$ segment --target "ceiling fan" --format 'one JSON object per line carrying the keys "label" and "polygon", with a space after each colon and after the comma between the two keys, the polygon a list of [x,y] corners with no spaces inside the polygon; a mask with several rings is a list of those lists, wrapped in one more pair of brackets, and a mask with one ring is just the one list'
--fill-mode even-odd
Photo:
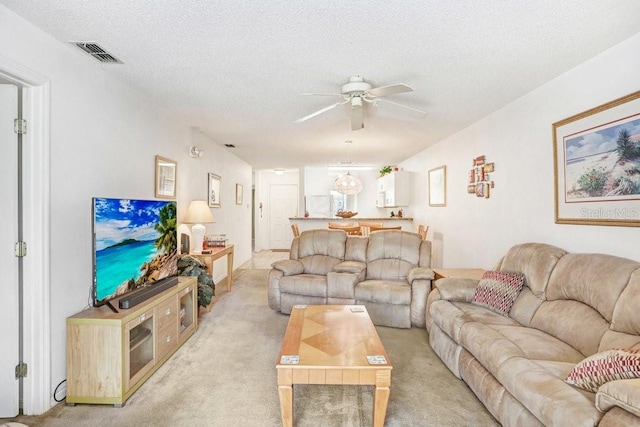
{"label": "ceiling fan", "polygon": [[349,113],[351,120],[351,129],[355,131],[364,128],[364,106],[366,102],[375,106],[382,101],[423,114],[427,114],[424,111],[384,98],[385,96],[414,91],[411,87],[403,83],[394,84],[375,88],[370,84],[366,82],[362,76],[352,76],[346,84],[342,85],[341,89],[341,93],[304,93],[301,95],[310,96],[333,96],[342,97],[341,101],[323,108],[315,112],[301,118],[292,123],[300,123],[333,109],[341,105],[349,104]]}

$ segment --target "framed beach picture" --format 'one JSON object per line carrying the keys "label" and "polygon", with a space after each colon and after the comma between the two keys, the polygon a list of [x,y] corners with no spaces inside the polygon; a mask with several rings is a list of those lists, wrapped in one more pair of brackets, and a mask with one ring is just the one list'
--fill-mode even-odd
{"label": "framed beach picture", "polygon": [[640,226],[640,91],[552,124],[553,134],[555,193],[555,223],[566,224],[632,226]]}
{"label": "framed beach picture", "polygon": [[446,166],[441,166],[436,168],[429,170],[428,175],[429,199],[429,206],[436,207],[442,207],[446,206]]}
{"label": "framed beach picture", "polygon": [[155,157],[155,191],[154,193],[156,198],[167,199],[176,199],[177,162],[157,155]]}
{"label": "framed beach picture", "polygon": [[208,177],[208,203],[209,207],[221,207],[221,198],[220,200],[221,192],[221,177],[218,175],[209,172]]}

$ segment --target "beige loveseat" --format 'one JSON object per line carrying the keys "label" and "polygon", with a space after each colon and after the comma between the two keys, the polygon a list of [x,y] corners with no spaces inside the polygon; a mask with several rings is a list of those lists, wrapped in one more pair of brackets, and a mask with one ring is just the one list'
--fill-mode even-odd
{"label": "beige loveseat", "polygon": [[374,324],[402,328],[425,327],[425,313],[426,301],[434,274],[430,268],[431,258],[431,244],[415,233],[400,231],[378,231],[367,237],[347,235],[343,230],[310,230],[293,239],[289,259],[274,263],[268,277],[268,300],[271,308],[286,314],[290,313],[293,306],[300,304],[357,304],[365,306]]}
{"label": "beige loveseat", "polygon": [[473,302],[478,280],[446,278],[438,280],[428,298],[426,318],[430,344],[449,369],[459,378],[465,381],[497,420],[505,426],[621,426],[640,425],[640,379],[618,379],[596,386],[592,392],[564,382],[571,370],[589,356],[600,357],[607,349],[640,349],[640,263],[627,259],[601,254],[572,254],[554,246],[530,243],[512,247],[494,269],[499,271],[524,273],[524,284],[507,317]]}

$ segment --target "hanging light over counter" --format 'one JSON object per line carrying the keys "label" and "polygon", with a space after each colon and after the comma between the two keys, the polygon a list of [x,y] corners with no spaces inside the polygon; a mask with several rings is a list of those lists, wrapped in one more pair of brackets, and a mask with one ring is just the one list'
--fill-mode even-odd
{"label": "hanging light over counter", "polygon": [[349,195],[356,194],[363,190],[363,186],[362,181],[358,178],[352,175],[348,172],[347,174],[339,176],[334,182],[334,186],[335,190],[342,194]]}

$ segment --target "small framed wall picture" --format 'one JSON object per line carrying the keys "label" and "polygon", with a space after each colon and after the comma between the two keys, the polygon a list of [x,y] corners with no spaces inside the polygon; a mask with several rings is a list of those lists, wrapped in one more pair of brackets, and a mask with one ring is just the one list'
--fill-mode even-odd
{"label": "small framed wall picture", "polygon": [[237,205],[241,205],[243,202],[243,187],[241,184],[237,183],[236,186],[236,203]]}
{"label": "small framed wall picture", "polygon": [[429,199],[429,206],[436,207],[446,207],[446,167],[445,165],[429,170],[428,175]]}
{"label": "small framed wall picture", "polygon": [[176,199],[176,194],[177,168],[177,163],[172,160],[156,155],[155,158],[155,197],[163,199]]}
{"label": "small framed wall picture", "polygon": [[209,207],[221,207],[221,177],[218,175],[212,173],[208,173],[208,203]]}

